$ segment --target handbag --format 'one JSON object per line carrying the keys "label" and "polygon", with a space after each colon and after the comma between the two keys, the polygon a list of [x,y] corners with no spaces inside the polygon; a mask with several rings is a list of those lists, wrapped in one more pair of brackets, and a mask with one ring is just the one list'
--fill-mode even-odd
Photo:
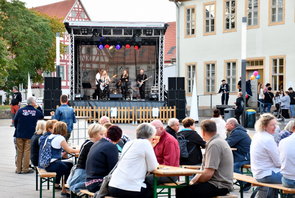
{"label": "handbag", "polygon": [[119,162],[121,161],[123,157],[127,152],[129,150],[133,143],[128,147],[128,149],[126,151],[121,157],[117,163],[114,167],[109,173],[109,174],[107,175],[103,178],[103,182],[101,183],[100,190],[95,193],[94,198],[102,198],[108,195],[109,193],[108,188],[110,180],[111,180],[112,174],[117,167]]}

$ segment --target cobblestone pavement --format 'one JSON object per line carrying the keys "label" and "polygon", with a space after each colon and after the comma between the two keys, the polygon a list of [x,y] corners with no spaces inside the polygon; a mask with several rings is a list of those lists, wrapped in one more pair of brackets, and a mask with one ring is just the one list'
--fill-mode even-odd
{"label": "cobblestone pavement", "polygon": [[[15,149],[13,139],[14,128],[10,126],[10,120],[6,119],[0,119],[0,156],[3,158],[0,161],[0,197],[11,198],[35,198],[39,197],[39,191],[35,191],[35,173],[29,174],[15,174]],[[125,134],[129,136],[131,139],[135,139],[135,131],[136,125],[131,125],[123,124],[119,125],[123,130]],[[52,191],[46,190],[44,184],[43,197],[46,198],[52,197]],[[234,194],[239,195],[238,190],[239,187],[235,186]],[[250,192],[246,192],[248,193],[244,193],[244,197],[246,198],[250,197]],[[60,191],[56,191],[56,198],[62,197],[60,195]],[[199,131],[199,127],[197,127],[197,131]],[[250,133],[254,133],[251,130]]]}

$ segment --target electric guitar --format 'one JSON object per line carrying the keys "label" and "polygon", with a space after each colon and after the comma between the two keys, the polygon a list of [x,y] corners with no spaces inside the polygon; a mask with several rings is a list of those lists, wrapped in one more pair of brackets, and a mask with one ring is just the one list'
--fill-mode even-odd
{"label": "electric guitar", "polygon": [[117,77],[116,73],[115,75],[112,76],[109,81],[105,79],[103,82],[100,78],[100,88],[102,92],[109,84],[112,80],[112,79]]}
{"label": "electric guitar", "polygon": [[153,77],[151,76],[145,79],[146,80],[141,80],[141,81],[137,83],[137,86],[140,88],[143,84],[143,83]]}

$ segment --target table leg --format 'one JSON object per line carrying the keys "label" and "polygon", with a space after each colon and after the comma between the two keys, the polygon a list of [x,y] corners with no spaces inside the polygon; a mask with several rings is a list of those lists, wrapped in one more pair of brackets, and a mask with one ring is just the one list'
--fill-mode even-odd
{"label": "table leg", "polygon": [[157,186],[158,180],[158,179],[154,174],[153,177],[153,197],[155,198],[159,197],[157,195],[157,188],[158,184]]}

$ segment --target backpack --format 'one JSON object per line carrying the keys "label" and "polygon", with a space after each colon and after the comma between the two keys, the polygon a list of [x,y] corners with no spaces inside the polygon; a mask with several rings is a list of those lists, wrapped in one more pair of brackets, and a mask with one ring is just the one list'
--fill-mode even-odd
{"label": "backpack", "polygon": [[180,157],[183,158],[189,158],[189,156],[195,148],[196,146],[194,145],[192,149],[189,152],[187,146],[187,145],[189,141],[190,140],[186,140],[184,136],[181,134],[177,134],[177,139],[179,144],[180,150]]}
{"label": "backpack", "polygon": [[39,167],[44,169],[48,167],[50,164],[50,163],[52,156],[52,148],[51,143],[54,138],[50,139],[49,140],[48,136],[46,137],[40,138],[40,142],[39,159]]}

